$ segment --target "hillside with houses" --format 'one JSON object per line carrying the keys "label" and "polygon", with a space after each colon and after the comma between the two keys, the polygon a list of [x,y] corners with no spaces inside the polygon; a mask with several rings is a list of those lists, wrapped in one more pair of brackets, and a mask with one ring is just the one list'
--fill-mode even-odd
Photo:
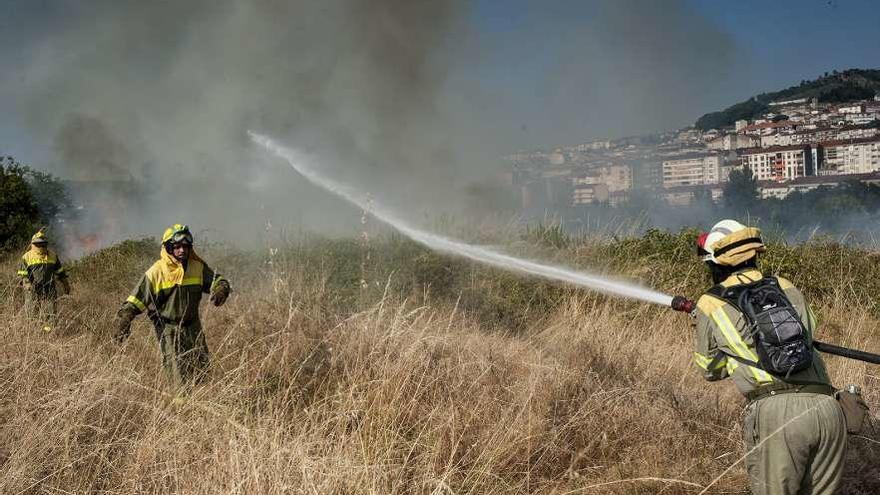
{"label": "hillside with houses", "polygon": [[[544,150],[521,151],[504,157],[509,172],[509,179],[526,214],[544,214],[549,211],[575,212],[591,205],[621,205],[636,197],[648,197],[672,206],[687,206],[706,197],[719,202],[732,170],[747,170],[756,181],[760,197],[783,199],[795,192],[805,192],[853,181],[872,184],[880,181],[880,70],[849,70],[820,78],[779,92],[763,94],[719,112],[703,115],[694,126],[652,135],[590,141]],[[707,128],[709,122],[723,124]],[[743,117],[731,121],[730,116]]]}

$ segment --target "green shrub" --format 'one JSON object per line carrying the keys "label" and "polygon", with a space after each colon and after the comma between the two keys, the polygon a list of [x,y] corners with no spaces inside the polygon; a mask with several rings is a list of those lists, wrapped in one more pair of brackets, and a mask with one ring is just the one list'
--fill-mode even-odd
{"label": "green shrub", "polygon": [[27,243],[31,237],[41,226],[52,224],[63,212],[71,210],[71,203],[63,185],[58,179],[49,174],[37,171],[21,164],[10,156],[0,156],[0,249],[7,249],[19,247]]}
{"label": "green shrub", "polygon": [[20,246],[27,242],[39,226],[40,214],[36,201],[29,187],[26,179],[27,169],[16,162],[10,157],[0,157],[0,248],[12,248]]}

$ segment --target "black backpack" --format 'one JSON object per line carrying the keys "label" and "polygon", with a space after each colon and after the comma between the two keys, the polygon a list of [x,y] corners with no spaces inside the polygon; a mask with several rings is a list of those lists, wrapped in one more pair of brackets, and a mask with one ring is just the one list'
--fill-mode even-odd
{"label": "black backpack", "polygon": [[813,357],[813,350],[810,337],[796,310],[787,297],[775,277],[765,277],[760,280],[746,284],[726,288],[717,284],[708,293],[735,306],[746,318],[749,333],[753,336],[758,362],[750,361],[739,356],[730,356],[749,366],[756,367],[775,375],[786,377],[792,373],[803,370],[811,366]]}

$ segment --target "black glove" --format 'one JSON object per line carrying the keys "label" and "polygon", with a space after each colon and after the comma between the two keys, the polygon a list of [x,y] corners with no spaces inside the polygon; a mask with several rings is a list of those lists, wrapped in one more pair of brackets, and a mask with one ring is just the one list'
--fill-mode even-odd
{"label": "black glove", "polygon": [[70,295],[71,293],[71,287],[69,282],[67,279],[63,279],[60,283],[64,291],[65,295]]}
{"label": "black glove", "polygon": [[210,301],[217,307],[221,306],[225,303],[228,298],[231,291],[229,284],[223,281],[217,283],[217,285],[210,297]]}
{"label": "black glove", "polygon": [[115,323],[115,332],[113,336],[115,342],[118,344],[123,344],[130,334],[132,321],[137,315],[131,308],[123,307],[117,312]]}

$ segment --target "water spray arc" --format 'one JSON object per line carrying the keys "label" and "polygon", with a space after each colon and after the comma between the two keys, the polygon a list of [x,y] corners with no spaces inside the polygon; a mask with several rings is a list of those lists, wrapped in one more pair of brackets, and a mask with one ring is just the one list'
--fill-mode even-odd
{"label": "water spray arc", "polygon": [[315,185],[327,190],[364,210],[368,209],[374,217],[392,226],[407,237],[436,251],[461,256],[503,269],[568,283],[608,294],[629,298],[666,306],[670,306],[673,300],[671,296],[643,287],[561,267],[549,265],[508,255],[488,248],[474,245],[421,230],[374,201],[368,205],[366,199],[359,199],[362,195],[352,188],[325,176],[310,166],[307,158],[294,150],[286,147],[263,135],[249,131],[252,140],[288,162],[295,170]]}
{"label": "water spray arc", "polygon": [[[457,255],[503,269],[568,283],[608,294],[634,299],[661,305],[695,316],[697,304],[684,296],[671,296],[643,287],[595,275],[515,257],[487,248],[473,245],[418,229],[374,201],[364,199],[351,187],[324,176],[310,167],[308,159],[294,150],[278,144],[270,138],[248,130],[251,140],[285,160],[298,172],[314,184],[371,213],[376,218],[396,228],[399,232],[431,249],[449,254]],[[813,344],[818,351],[880,365],[880,355],[842,347],[814,340]]]}

